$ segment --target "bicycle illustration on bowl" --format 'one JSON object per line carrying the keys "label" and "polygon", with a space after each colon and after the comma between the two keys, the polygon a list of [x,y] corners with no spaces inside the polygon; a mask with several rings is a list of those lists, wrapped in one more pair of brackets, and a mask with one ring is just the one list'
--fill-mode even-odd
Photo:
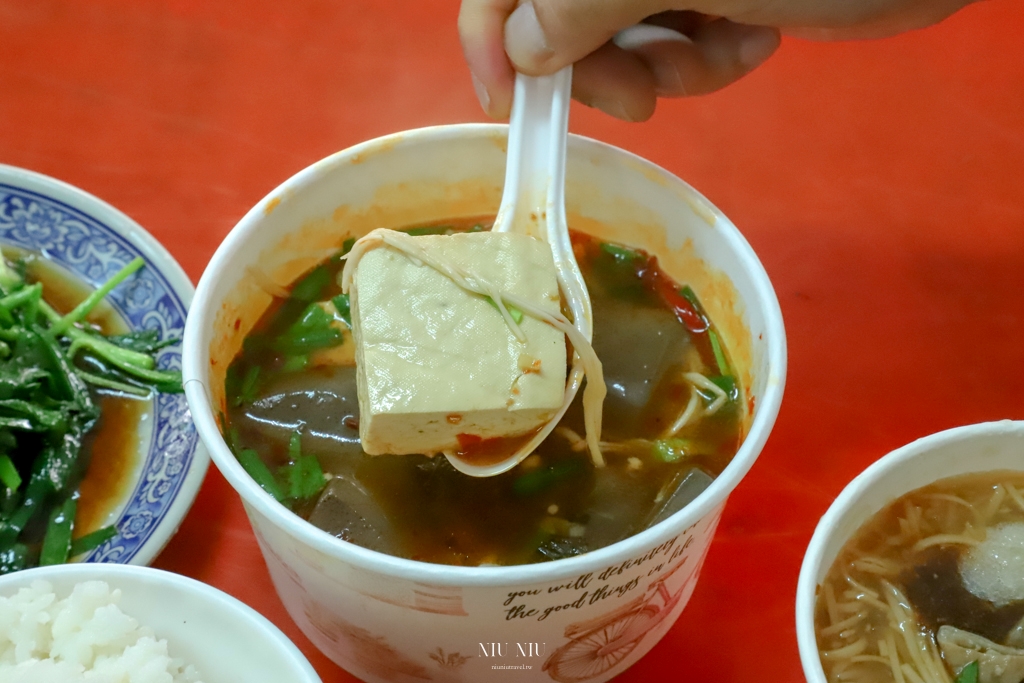
{"label": "bicycle illustration on bowl", "polygon": [[562,683],[577,683],[588,680],[608,671],[626,658],[648,634],[670,615],[687,590],[694,582],[704,558],[703,554],[679,589],[670,594],[665,582],[687,563],[687,557],[652,583],[644,594],[613,611],[592,619],[571,624],[565,628],[565,636],[572,640],[553,652],[542,667],[553,679]]}

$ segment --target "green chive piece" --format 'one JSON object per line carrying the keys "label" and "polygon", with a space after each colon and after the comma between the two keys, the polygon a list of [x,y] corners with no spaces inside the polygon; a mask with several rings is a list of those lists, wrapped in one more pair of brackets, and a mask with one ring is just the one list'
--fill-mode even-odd
{"label": "green chive piece", "polygon": [[226,437],[226,441],[229,448],[233,453],[238,454],[243,448],[240,433],[237,427],[232,426],[228,429],[226,419],[222,417],[222,422],[224,426]]}
{"label": "green chive piece", "polygon": [[241,383],[235,405],[238,406],[245,404],[250,404],[255,400],[258,389],[258,384],[261,366],[255,365],[248,369]]}
{"label": "green chive piece", "polygon": [[693,290],[688,284],[678,290],[681,296],[683,296],[702,316],[704,313],[703,308]]}
{"label": "green chive piece", "polygon": [[291,462],[282,468],[280,473],[288,486],[288,497],[297,500],[301,500],[310,498],[318,493],[327,482],[316,456],[311,454],[303,455],[301,448],[301,432],[295,430],[290,437],[288,450]]}
{"label": "green chive piece", "polygon": [[313,454],[301,456],[284,468],[284,473],[288,483],[288,497],[298,500],[302,500],[310,498],[317,494],[327,482],[324,476],[318,460]]}
{"label": "green chive piece", "polygon": [[[524,316],[523,312],[515,306],[506,303],[505,307],[516,324],[521,324]],[[500,312],[500,310],[496,302],[489,296],[485,296],[486,301],[493,307]]]}
{"label": "green chive piece", "polygon": [[686,439],[676,438],[655,440],[652,452],[653,456],[658,460],[668,463],[678,462],[687,456],[693,449],[692,442]]}
{"label": "green chive piece", "polygon": [[303,370],[307,367],[309,359],[307,355],[303,354],[298,354],[287,357],[281,368],[282,372],[297,372]]}
{"label": "green chive piece", "polygon": [[285,497],[273,475],[254,449],[244,448],[237,455],[239,462],[256,483],[279,502],[283,501]]}
{"label": "green chive piece", "polygon": [[116,526],[110,525],[73,540],[70,549],[69,557],[73,558],[93,550],[101,545],[108,540],[116,536],[118,532]]}
{"label": "green chive piece", "polygon": [[976,660],[964,666],[958,673],[955,683],[977,683],[979,676],[979,662]]}
{"label": "green chive piece", "polygon": [[347,255],[352,249],[356,241],[355,237],[350,237],[343,242],[342,249],[342,255]]}
{"label": "green chive piece", "polygon": [[348,294],[340,294],[332,298],[332,301],[338,314],[351,329],[352,324],[351,320],[350,297]]}
{"label": "green chive piece", "polygon": [[310,302],[319,300],[324,288],[329,284],[331,279],[329,271],[321,265],[314,268],[294,286],[291,293],[291,297],[300,301]]}
{"label": "green chive piece", "polygon": [[52,512],[40,553],[39,566],[46,566],[66,563],[69,556],[75,514],[77,505],[74,499],[69,498],[59,507]]}
{"label": "green chive piece", "polygon": [[0,481],[9,489],[13,491],[18,490],[22,483],[22,479],[9,456],[3,453],[0,457]]}
{"label": "green chive piece", "polygon": [[739,391],[737,383],[734,377],[727,375],[719,376],[710,377],[709,380],[725,392],[729,401],[737,401],[739,396]]}
{"label": "green chive piece", "polygon": [[710,343],[720,375],[726,376],[731,375],[719,337],[713,328],[708,328],[708,334]]}
{"label": "green chive piece", "polygon": [[613,257],[618,261],[623,262],[630,262],[642,259],[644,258],[642,254],[632,249],[609,243],[600,243],[600,250]]}

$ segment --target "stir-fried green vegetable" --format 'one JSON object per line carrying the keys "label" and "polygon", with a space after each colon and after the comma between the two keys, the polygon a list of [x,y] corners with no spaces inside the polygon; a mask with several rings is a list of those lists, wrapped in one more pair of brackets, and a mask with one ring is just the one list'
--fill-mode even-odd
{"label": "stir-fried green vegetable", "polygon": [[135,259],[64,316],[45,302],[43,284],[26,282],[21,268],[9,266],[0,252],[0,574],[39,564],[56,564],[95,547],[117,532],[110,527],[73,541],[77,488],[89,464],[81,445],[101,415],[88,386],[133,395],[148,395],[150,391],[182,392],[180,373],[155,369],[154,353],[174,340],[160,340],[156,330],[105,337],[83,322],[106,295],[144,265],[143,259]]}

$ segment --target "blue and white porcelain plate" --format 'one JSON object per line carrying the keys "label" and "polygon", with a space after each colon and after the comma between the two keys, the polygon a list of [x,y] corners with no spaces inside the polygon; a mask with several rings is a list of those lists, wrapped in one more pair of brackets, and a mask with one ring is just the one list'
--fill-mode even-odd
{"label": "blue and white porcelain plate", "polygon": [[[41,253],[52,262],[94,288],[103,283],[127,263],[140,255],[147,265],[106,298],[130,330],[159,329],[161,339],[181,339],[194,288],[180,266],[157,241],[129,217],[90,194],[55,179],[15,167],[0,165],[0,244]],[[85,556],[81,561],[148,565],[170,540],[194,500],[210,461],[193,424],[184,394],[155,394],[151,400],[152,429],[148,430],[148,443],[140,444],[141,463],[115,521],[119,534]],[[164,369],[181,369],[181,341],[159,351],[157,366]]]}

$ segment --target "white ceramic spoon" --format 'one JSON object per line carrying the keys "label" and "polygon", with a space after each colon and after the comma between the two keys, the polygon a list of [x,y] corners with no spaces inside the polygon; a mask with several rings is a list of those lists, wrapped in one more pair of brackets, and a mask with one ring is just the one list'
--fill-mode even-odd
{"label": "white ceramic spoon", "polygon": [[[520,232],[542,239],[550,245],[558,275],[559,286],[572,314],[574,325],[588,340],[592,340],[593,318],[590,297],[574,255],[567,226],[564,202],[565,164],[572,71],[571,65],[550,76],[534,77],[516,74],[508,142],[506,173],[502,199],[493,229],[497,232]],[[535,437],[506,459],[489,465],[472,465],[453,455],[446,456],[455,468],[468,475],[479,477],[493,476],[511,469],[532,453],[557,425],[565,411],[564,407]],[[583,379],[583,368],[575,362],[566,386],[566,408],[579,390]]]}

